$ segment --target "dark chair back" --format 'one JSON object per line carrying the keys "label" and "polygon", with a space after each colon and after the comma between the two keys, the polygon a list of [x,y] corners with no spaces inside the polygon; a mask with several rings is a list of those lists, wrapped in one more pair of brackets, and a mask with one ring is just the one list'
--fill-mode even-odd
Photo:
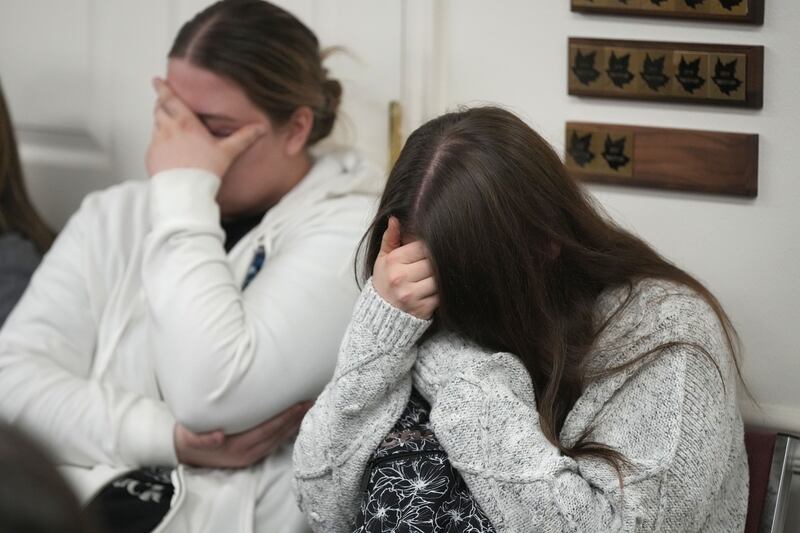
{"label": "dark chair back", "polygon": [[750,487],[748,505],[748,511],[745,529],[745,533],[758,533],[769,481],[769,477],[777,434],[765,432],[747,431],[745,435],[745,445],[747,453],[750,477]]}
{"label": "dark chair back", "polygon": [[750,489],[745,533],[783,533],[787,510],[792,474],[792,464],[797,438],[788,435],[764,431],[750,430],[745,432],[745,443],[748,459],[750,478]]}

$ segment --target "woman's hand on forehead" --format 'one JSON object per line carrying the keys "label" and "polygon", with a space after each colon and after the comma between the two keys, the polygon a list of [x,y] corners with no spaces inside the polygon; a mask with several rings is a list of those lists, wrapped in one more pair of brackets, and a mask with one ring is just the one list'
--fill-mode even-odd
{"label": "woman's hand on forehead", "polygon": [[150,176],[162,171],[177,168],[199,168],[210,171],[221,178],[233,162],[262,135],[267,131],[263,124],[247,124],[224,138],[215,138],[202,122],[175,93],[164,80],[156,78],[153,83],[157,96],[154,114],[154,127],[151,141],[146,157],[147,169]]}

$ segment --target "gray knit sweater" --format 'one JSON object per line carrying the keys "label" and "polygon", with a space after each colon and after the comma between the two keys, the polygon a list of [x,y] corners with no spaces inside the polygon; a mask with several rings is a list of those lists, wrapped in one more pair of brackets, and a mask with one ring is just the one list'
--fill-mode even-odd
{"label": "gray knit sweater", "polygon": [[[604,331],[588,359],[592,369],[619,365],[669,341],[689,342],[708,351],[713,361],[694,347],[679,345],[588,386],[567,417],[560,436],[565,445],[573,444],[587,427],[593,427],[592,439],[616,448],[634,465],[625,471],[622,490],[616,472],[602,460],[566,458],[545,438],[540,428],[531,379],[520,361],[509,353],[492,353],[451,333],[439,333],[416,345],[429,323],[400,311],[383,300],[368,282],[359,300],[341,348],[335,375],[304,420],[294,451],[296,495],[315,532],[349,532],[360,501],[359,482],[372,452],[397,420],[407,402],[413,384],[431,403],[431,420],[435,434],[498,532],[626,532],[639,531],[736,533],[743,531],[748,495],[748,476],[741,419],[736,406],[736,374],[719,322],[706,302],[685,287],[660,281],[644,281],[634,287],[630,302]],[[628,288],[604,292],[598,302],[598,320],[609,316],[628,295]]]}

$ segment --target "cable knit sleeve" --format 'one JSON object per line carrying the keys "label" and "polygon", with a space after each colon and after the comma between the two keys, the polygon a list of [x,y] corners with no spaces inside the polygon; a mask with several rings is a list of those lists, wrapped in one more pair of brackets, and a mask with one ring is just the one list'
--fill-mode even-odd
{"label": "cable knit sleeve", "polygon": [[[604,462],[593,458],[573,459],[562,455],[542,434],[530,380],[521,362],[509,353],[478,356],[439,388],[431,414],[433,428],[451,460],[498,531],[522,533],[544,532],[737,531],[730,525],[742,519],[746,501],[722,497],[732,439],[737,439],[734,383],[723,383],[713,361],[691,348],[680,346],[668,349],[649,362],[611,377],[602,385],[588,391],[570,415],[565,426],[593,429],[591,438],[615,448],[631,462],[631,467],[623,469],[623,487],[614,469]],[[727,525],[710,526],[711,507],[727,504]]]}
{"label": "cable knit sleeve", "polygon": [[379,296],[369,280],[356,305],[350,325],[341,344],[337,366],[334,376],[305,418],[294,448],[295,489],[300,507],[307,515],[314,530],[327,533],[348,532],[357,510],[360,480],[371,454],[399,417],[408,400],[411,389],[410,371],[416,358],[416,342],[430,324],[394,308]]}

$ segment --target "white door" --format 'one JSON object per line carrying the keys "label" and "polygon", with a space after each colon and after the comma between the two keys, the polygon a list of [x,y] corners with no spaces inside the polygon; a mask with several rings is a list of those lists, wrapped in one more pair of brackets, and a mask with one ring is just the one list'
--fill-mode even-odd
{"label": "white door", "polygon": [[[178,28],[196,12],[213,2],[206,0],[3,0],[0,4],[0,77],[15,121],[30,193],[48,223],[59,229],[87,192],[129,179],[145,178],[143,158],[150,134],[153,96],[150,79],[165,72],[166,55]],[[364,0],[282,0],[275,2],[296,15],[317,33],[323,47],[340,45],[345,51],[336,53],[326,62],[332,75],[344,85],[342,112],[331,142],[354,145],[375,162],[385,167],[388,157],[388,102],[402,98],[402,18],[405,2]]]}

